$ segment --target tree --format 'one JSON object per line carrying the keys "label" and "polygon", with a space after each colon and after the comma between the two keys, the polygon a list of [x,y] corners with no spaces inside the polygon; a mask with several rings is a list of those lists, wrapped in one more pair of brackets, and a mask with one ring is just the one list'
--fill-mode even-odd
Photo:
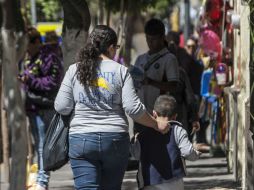
{"label": "tree", "polygon": [[[146,13],[146,16],[155,15],[161,17],[165,17],[168,13],[169,9],[167,8],[178,1],[174,0],[141,0],[137,1],[129,0],[96,0],[98,1],[91,0],[87,0],[88,4],[89,4],[93,19],[92,19],[95,23],[111,25],[111,21],[112,21],[111,17],[112,13],[120,13],[118,18],[117,23],[113,23],[116,27],[119,39],[118,43],[124,47],[121,52],[124,56],[127,67],[130,63],[131,58],[132,36],[136,32],[135,25],[140,27],[140,23],[142,24],[141,20],[145,20],[142,17],[142,13]],[[127,17],[126,15],[127,12]]]}
{"label": "tree", "polygon": [[[59,22],[61,19],[61,6],[60,1],[56,0],[36,0],[36,10],[37,20],[40,22],[48,22],[46,21],[55,22]],[[22,11],[24,16],[26,17],[27,21],[30,21],[31,19],[31,11],[30,13],[31,7],[31,1],[29,0],[21,0],[22,6]]]}
{"label": "tree", "polygon": [[26,172],[27,152],[26,129],[26,120],[24,108],[22,94],[21,96],[20,86],[16,78],[18,72],[18,68],[17,66],[18,62],[21,58],[26,50],[27,40],[26,36],[24,34],[24,22],[20,10],[20,2],[17,0],[1,0],[2,15],[1,16],[3,21],[1,30],[2,40],[3,61],[2,62],[3,78],[4,102],[4,106],[7,111],[8,115],[7,116],[8,124],[11,128],[12,143],[11,144],[11,153],[12,157],[11,164],[11,169],[10,190],[25,189],[26,176],[24,175]]}
{"label": "tree", "polygon": [[63,7],[64,15],[64,19],[62,35],[63,40],[62,47],[63,52],[64,64],[65,69],[67,69],[69,65],[73,64],[75,61],[75,57],[80,48],[84,46],[86,42],[88,34],[88,31],[91,23],[91,19],[89,9],[86,0],[61,0],[61,3]]}
{"label": "tree", "polygon": [[36,1],[37,5],[37,11],[42,14],[38,14],[39,17],[38,18],[39,21],[58,21],[59,23],[61,9],[60,2],[56,0],[38,0]]}

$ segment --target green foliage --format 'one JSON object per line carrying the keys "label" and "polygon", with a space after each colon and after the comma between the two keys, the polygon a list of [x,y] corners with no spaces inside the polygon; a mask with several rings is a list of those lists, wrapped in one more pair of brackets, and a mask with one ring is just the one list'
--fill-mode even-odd
{"label": "green foliage", "polygon": [[[128,3],[130,4],[131,8],[130,10],[138,10],[147,11],[148,9],[156,6],[157,2],[162,1],[160,0],[139,0],[138,2],[134,0],[129,0]],[[165,0],[161,0],[163,1]]]}
{"label": "green foliage", "polygon": [[152,13],[150,14],[158,15],[160,17],[165,17],[167,14],[169,10],[169,7],[173,5],[178,1],[175,0],[153,0],[153,3],[150,4],[153,6],[150,6],[148,12]]}
{"label": "green foliage", "polygon": [[[124,0],[125,4],[125,10],[129,5],[130,7],[129,11],[130,10],[134,10],[147,11],[153,14],[160,15],[160,16],[165,15],[165,14],[167,10],[170,5],[175,3],[178,0]],[[40,22],[60,21],[62,19],[61,16],[61,10],[62,8],[59,0],[36,0],[37,19],[39,23]],[[121,0],[91,0],[87,0],[91,14],[96,16],[99,6],[99,1],[100,1],[104,2],[102,3],[106,10],[110,9],[110,11],[115,12],[120,12]],[[26,13],[27,18],[31,19],[31,7],[30,0],[26,3]]]}
{"label": "green foliage", "polygon": [[[61,20],[61,12],[62,8],[60,3],[59,0],[36,0],[36,5],[37,21],[40,22],[53,22],[53,21],[57,22]],[[26,13],[25,13],[30,20],[31,18],[31,6],[30,1],[27,1],[26,9]]]}
{"label": "green foliage", "polygon": [[55,20],[59,19],[59,14],[61,10],[60,2],[56,0],[36,0],[37,8],[37,10],[41,10],[41,11],[44,15],[45,20],[50,21],[50,20],[53,21],[57,21]]}
{"label": "green foliage", "polygon": [[[129,7],[130,5],[130,10],[140,10],[144,11],[151,10],[151,8],[155,8],[153,9],[158,12],[159,11],[167,9],[168,6],[178,1],[176,0],[136,0],[124,0],[125,6],[126,9],[128,5]],[[119,12],[120,10],[120,8],[121,0],[101,0],[99,1],[103,1],[103,5],[104,5],[106,9],[110,9],[113,12]],[[95,4],[95,1],[98,7],[98,2],[97,2],[94,0],[87,0],[90,5]]]}

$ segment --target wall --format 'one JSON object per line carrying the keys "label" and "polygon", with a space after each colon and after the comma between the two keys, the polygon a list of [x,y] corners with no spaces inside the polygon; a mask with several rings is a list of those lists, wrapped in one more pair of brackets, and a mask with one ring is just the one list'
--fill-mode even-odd
{"label": "wall", "polygon": [[[247,168],[246,161],[247,160],[246,155],[246,132],[248,128],[246,117],[248,120],[246,106],[248,102],[250,90],[249,89],[249,60],[250,42],[249,17],[248,19],[250,13],[248,5],[243,4],[242,1],[236,0],[234,2],[234,11],[240,15],[240,29],[235,29],[234,32],[234,84],[231,89],[239,90],[239,94],[237,100],[237,116],[233,113],[234,107],[234,99],[232,95],[230,95],[230,111],[231,109],[230,118],[230,147],[231,151],[234,150],[234,144],[235,140],[236,140],[238,149],[237,153],[238,157],[237,168],[237,174],[238,180],[241,180],[242,182],[243,189],[246,189],[246,172]],[[234,138],[234,129],[233,131],[234,123],[234,117],[238,117],[237,122],[238,131],[237,138]],[[235,163],[229,163],[232,169]],[[230,157],[233,158],[233,152],[231,152]]]}

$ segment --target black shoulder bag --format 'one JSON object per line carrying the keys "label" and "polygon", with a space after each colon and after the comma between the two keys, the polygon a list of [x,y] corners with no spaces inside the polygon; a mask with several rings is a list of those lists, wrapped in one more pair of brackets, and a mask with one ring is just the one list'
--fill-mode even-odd
{"label": "black shoulder bag", "polygon": [[56,112],[53,118],[52,119],[48,129],[46,135],[43,148],[43,166],[45,171],[52,171],[56,170],[60,168],[68,162],[68,140],[69,126],[70,120],[72,113],[68,116],[63,116]]}

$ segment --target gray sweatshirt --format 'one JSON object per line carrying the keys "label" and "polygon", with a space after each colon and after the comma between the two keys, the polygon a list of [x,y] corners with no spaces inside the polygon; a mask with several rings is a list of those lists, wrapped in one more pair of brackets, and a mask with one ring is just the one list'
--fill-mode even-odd
{"label": "gray sweatshirt", "polygon": [[187,160],[194,161],[198,159],[201,153],[199,151],[195,150],[192,144],[189,140],[187,132],[181,125],[176,125],[174,132],[175,140],[177,145],[180,150],[181,154],[181,156],[187,159]]}
{"label": "gray sweatshirt", "polygon": [[79,81],[76,74],[77,66],[76,64],[71,65],[67,71],[63,80],[55,101],[55,110],[62,115],[69,115],[73,109],[74,110],[73,115],[70,125],[70,134],[80,133],[101,132],[128,132],[128,122],[125,113],[134,119],[139,117],[147,111],[136,94],[132,79],[126,67],[111,60],[103,60],[100,65],[97,75],[97,79],[92,87],[84,87]]}

